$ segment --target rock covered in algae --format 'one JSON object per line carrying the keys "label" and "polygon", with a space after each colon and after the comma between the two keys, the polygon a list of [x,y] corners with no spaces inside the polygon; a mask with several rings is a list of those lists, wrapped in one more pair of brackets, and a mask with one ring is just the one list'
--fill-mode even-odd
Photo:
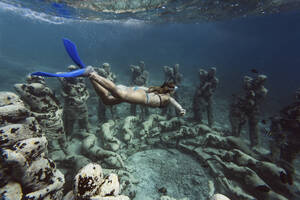
{"label": "rock covered in algae", "polygon": [[[30,113],[18,96],[10,92],[0,92],[0,114],[1,118],[0,127],[0,141],[1,153],[0,158],[1,174],[6,174],[0,176],[1,181],[1,190],[5,190],[0,194],[4,194],[6,199],[45,199],[58,200],[62,198],[62,189],[64,182],[64,176],[60,171],[56,169],[55,163],[44,155],[47,153],[47,140],[43,135],[41,129],[34,117],[29,117]],[[10,191],[15,190],[14,194]]]}
{"label": "rock covered in algae", "polygon": [[210,200],[231,200],[229,198],[224,195],[220,194],[216,194],[212,196]]}
{"label": "rock covered in algae", "polygon": [[44,130],[46,134],[48,139],[54,139],[63,138],[65,135],[63,123],[62,118],[62,108],[58,100],[55,96],[53,91],[47,86],[43,77],[33,76],[28,76],[26,82],[21,84],[15,84],[14,87],[17,92],[26,105],[30,108],[30,115],[35,117],[41,126]]}
{"label": "rock covered in algae", "polygon": [[161,195],[160,200],[188,200],[190,199],[185,197],[185,198],[176,199],[169,196],[162,196]]}
{"label": "rock covered in algae", "polygon": [[15,182],[10,182],[5,185],[5,186],[0,188],[0,194],[1,199],[3,198],[5,200],[21,200],[23,195],[21,185]]}
{"label": "rock covered in algae", "polygon": [[95,200],[129,200],[129,197],[123,195],[119,195],[120,190],[120,186],[117,175],[112,173],[105,177],[104,176],[101,166],[95,163],[90,163],[83,167],[78,173],[75,177],[74,190],[68,193],[64,198],[65,200],[73,198],[76,200],[86,199]]}

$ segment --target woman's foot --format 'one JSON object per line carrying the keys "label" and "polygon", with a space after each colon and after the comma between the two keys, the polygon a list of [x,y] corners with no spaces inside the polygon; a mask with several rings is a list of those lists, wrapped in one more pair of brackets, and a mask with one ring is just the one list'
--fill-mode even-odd
{"label": "woman's foot", "polygon": [[95,72],[94,68],[91,66],[87,66],[85,69],[84,73],[82,75],[86,77],[89,77],[91,73]]}

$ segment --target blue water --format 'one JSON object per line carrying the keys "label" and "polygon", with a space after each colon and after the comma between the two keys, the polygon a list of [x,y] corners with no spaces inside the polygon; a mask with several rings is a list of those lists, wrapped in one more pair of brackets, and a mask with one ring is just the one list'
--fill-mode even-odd
{"label": "blue water", "polygon": [[71,62],[65,52],[61,39],[66,36],[77,44],[80,56],[86,64],[98,66],[103,62],[110,62],[114,71],[123,72],[128,72],[128,66],[140,60],[144,60],[151,75],[157,73],[163,77],[161,66],[180,63],[187,80],[197,80],[194,74],[199,67],[217,66],[221,88],[219,92],[225,95],[237,89],[236,81],[241,81],[242,75],[250,74],[249,70],[255,68],[268,76],[267,86],[270,90],[269,98],[283,103],[289,100],[292,94],[299,85],[300,59],[299,54],[300,42],[299,38],[300,32],[300,13],[287,13],[269,16],[246,18],[215,22],[205,22],[194,24],[171,24],[153,25],[135,21],[125,23],[111,22],[102,23],[73,21],[60,24],[54,24],[28,18],[21,15],[0,9],[0,24],[1,28],[0,37],[1,89],[7,89],[8,85],[14,84],[14,80],[7,80],[3,78],[10,75],[22,77],[28,73],[35,70],[60,71]]}
{"label": "blue water", "polygon": [[[130,76],[129,66],[142,60],[146,63],[146,68],[150,73],[150,82],[162,82],[164,77],[162,66],[180,63],[180,70],[184,76],[183,86],[196,87],[198,82],[197,72],[199,68],[216,67],[220,85],[216,92],[216,98],[229,100],[232,94],[242,90],[242,78],[246,75],[253,75],[250,70],[254,68],[268,76],[266,87],[269,91],[267,98],[262,109],[265,115],[270,116],[292,101],[295,90],[300,87],[300,12],[295,11],[262,16],[242,17],[220,21],[207,22],[151,24],[136,20],[116,21],[87,21],[71,20],[68,11],[61,11],[67,15],[67,19],[46,20],[23,11],[18,12],[0,8],[0,91],[6,90],[13,91],[13,84],[23,82],[27,74],[36,71],[45,71],[50,72],[65,71],[67,66],[72,63],[63,46],[62,38],[67,38],[76,43],[80,57],[86,65],[99,66],[104,62],[111,63],[112,71],[117,74],[119,83],[127,84]],[[55,80],[50,80],[50,85],[55,84]]]}

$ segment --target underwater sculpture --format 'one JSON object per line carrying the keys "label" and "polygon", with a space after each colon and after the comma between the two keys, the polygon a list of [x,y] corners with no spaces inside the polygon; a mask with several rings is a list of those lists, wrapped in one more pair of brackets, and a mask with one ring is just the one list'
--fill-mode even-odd
{"label": "underwater sculpture", "polygon": [[77,200],[87,199],[92,200],[130,200],[128,196],[122,195],[119,194],[121,190],[117,174],[112,173],[106,176],[104,176],[103,170],[99,164],[94,163],[90,163],[82,168],[74,178],[74,189],[65,195],[64,200],[68,200],[72,199]]}
{"label": "underwater sculpture", "polygon": [[[144,61],[140,61],[138,66],[132,65],[130,66],[131,76],[130,82],[129,85],[132,86],[138,86],[138,87],[142,86],[146,87],[147,85],[149,74],[149,72],[145,70],[145,65]],[[142,119],[146,119],[144,118],[149,115],[149,111],[147,107],[145,106],[139,106],[141,113],[139,116],[141,116]],[[130,108],[131,115],[136,116],[136,112],[137,106],[136,104],[132,104],[131,103]]]}
{"label": "underwater sculpture", "polygon": [[57,169],[53,161],[46,156],[47,150],[47,139],[43,136],[43,132],[36,119],[30,116],[30,112],[25,106],[18,96],[10,92],[0,92],[0,150],[0,190],[1,198],[17,200],[26,199],[41,199],[58,200],[62,199],[63,193],[64,175]]}
{"label": "underwater sculpture", "polygon": [[247,121],[247,117],[243,109],[245,102],[244,98],[240,95],[233,95],[231,105],[230,103],[229,110],[229,117],[231,128],[231,134],[234,136],[239,137],[241,133],[243,127]]}
{"label": "underwater sculpture", "polygon": [[103,165],[108,168],[112,168],[116,169],[125,168],[124,162],[119,154],[113,151],[102,148],[101,147],[98,142],[98,138],[93,134],[87,133],[84,136],[82,145],[81,149],[81,153],[92,160],[94,160],[99,162]]}
{"label": "underwater sculpture", "polygon": [[[86,103],[90,95],[87,89],[84,78],[80,77],[58,77],[61,84],[62,88],[61,94],[64,99],[63,114],[63,118],[64,126],[67,137],[72,137],[73,129],[76,122],[78,122],[79,129],[85,131],[89,131],[88,112],[87,105]],[[73,71],[79,69],[75,65],[71,65],[67,67],[69,71]]]}
{"label": "underwater sculpture", "polygon": [[[117,110],[116,106],[110,105],[111,106],[104,105],[101,99],[99,97],[98,102],[98,122],[101,123],[102,123],[107,121],[106,110],[107,112],[107,107],[109,108],[111,115],[113,119],[115,118],[117,114]],[[116,76],[111,70],[110,64],[108,63],[104,63],[103,62],[102,67],[98,67],[94,68],[97,73],[102,76],[113,82],[116,82]]]}
{"label": "underwater sculpture", "polygon": [[[179,64],[175,64],[174,67],[165,66],[163,67],[164,73],[164,78],[165,82],[167,82],[172,81],[176,86],[180,87],[182,80],[183,76],[179,71]],[[176,113],[177,115],[179,114],[178,111],[173,109],[173,107],[170,107],[168,106],[162,109],[162,114],[168,116],[170,119]],[[178,93],[174,93],[173,96],[173,98],[177,101],[179,101],[179,97]],[[174,112],[175,110],[175,113]]]}
{"label": "underwater sculpture", "polygon": [[135,116],[127,116],[124,120],[124,125],[123,125],[121,130],[124,132],[124,136],[123,139],[127,144],[132,142],[133,136],[134,138],[134,133],[130,130],[133,129],[135,126],[136,128],[137,123],[139,123],[139,118]]}
{"label": "underwater sculpture", "polygon": [[195,120],[201,123],[203,119],[202,115],[205,110],[207,114],[207,118],[209,127],[212,127],[214,121],[213,116],[213,107],[212,109],[213,101],[213,95],[219,82],[218,77],[217,79],[215,75],[216,73],[216,69],[214,66],[207,71],[203,69],[199,69],[199,75],[200,83],[197,88],[194,95],[193,102],[194,121]]}
{"label": "underwater sculpture", "polygon": [[239,137],[241,129],[245,123],[247,118],[248,122],[251,147],[256,151],[259,146],[260,142],[258,125],[260,114],[260,107],[268,92],[268,91],[264,86],[266,79],[267,81],[267,75],[260,74],[253,78],[248,76],[244,76],[244,88],[245,94],[242,96],[234,96],[235,100],[230,106],[230,114],[229,116],[232,128],[232,135]]}
{"label": "underwater sculpture", "polygon": [[183,76],[179,71],[179,66],[180,68],[179,64],[175,64],[173,67],[165,66],[163,68],[165,77],[165,81],[167,82],[171,80],[177,85],[179,86],[181,84]]}
{"label": "underwater sculpture", "polygon": [[[250,153],[252,152],[241,139],[229,136],[228,137],[222,136],[222,134],[211,129],[205,125],[201,124],[193,127],[195,134],[190,134],[190,131],[175,131],[180,134],[162,140],[169,145],[173,145],[186,152],[190,152],[196,158],[205,166],[208,168],[213,177],[215,177],[215,184],[219,191],[230,196],[234,199],[245,199],[249,200],[256,199],[260,200],[271,199],[282,199],[286,200],[293,196],[293,195],[288,186],[282,181],[286,176],[285,170],[268,161],[264,161],[262,155]],[[161,138],[168,136],[163,131]],[[180,129],[185,127],[181,125]]]}
{"label": "underwater sculpture", "polygon": [[108,150],[115,152],[120,148],[121,142],[117,137],[114,136],[117,134],[110,130],[113,130],[113,126],[115,126],[115,121],[111,120],[109,120],[109,121],[102,124],[97,132],[100,136],[100,137],[103,141],[103,147]]}
{"label": "underwater sculpture", "polygon": [[[282,180],[286,175],[285,170],[265,160],[263,156],[258,153],[253,153],[241,139],[229,136],[227,138],[221,131],[217,131],[203,124],[192,124],[187,122],[181,118],[173,118],[169,120],[159,115],[157,116],[149,116],[150,121],[146,120],[141,126],[137,124],[133,127],[129,124],[125,127],[128,134],[134,136],[129,142],[133,141],[135,145],[122,149],[124,146],[122,142],[118,147],[118,152],[135,150],[135,152],[150,147],[161,147],[176,148],[192,155],[207,168],[214,178],[214,183],[218,191],[233,199],[244,199],[251,200],[256,199],[260,200],[273,199],[278,199],[283,200],[292,199],[293,195],[287,186]],[[124,120],[116,120],[113,125],[107,127],[114,138],[122,138],[123,131],[119,131],[120,127],[124,127]],[[90,145],[86,145],[87,149],[93,149],[99,146],[94,142],[98,139],[95,136],[89,135],[85,143]],[[140,136],[146,142],[141,144],[139,140],[135,141],[133,140]],[[87,69],[83,69],[73,73],[78,74],[83,74]],[[128,119],[127,123],[135,122]],[[87,150],[87,155],[90,154]]]}
{"label": "underwater sculpture", "polygon": [[149,76],[149,72],[146,70],[145,69],[145,65],[144,61],[140,61],[138,66],[132,65],[130,65],[130,70],[132,74],[131,75],[130,81],[130,85],[145,86],[147,85]]}
{"label": "underwater sculpture", "polygon": [[161,121],[165,121],[167,117],[156,114],[151,114],[148,118],[147,120],[142,123],[142,129],[139,134],[140,136],[141,141],[145,141],[146,138],[149,137],[153,136],[153,134],[157,134],[158,130],[160,130],[158,126],[158,123]]}
{"label": "underwater sculpture", "polygon": [[[28,76],[26,80],[27,83],[19,84],[15,84],[14,88],[20,96],[24,103],[29,106],[30,110],[30,114],[36,118],[38,122],[44,130],[47,138],[50,142],[49,141],[49,146],[50,150],[57,148],[65,149],[65,142],[66,138],[63,123],[62,117],[63,113],[61,104],[55,96],[53,91],[47,86],[43,77],[32,76]],[[58,144],[56,144],[58,140]]]}
{"label": "underwater sculpture", "polygon": [[273,199],[278,199],[283,200],[292,199],[293,195],[288,186],[284,181],[287,175],[285,169],[279,167],[265,159],[264,155],[253,153],[249,147],[239,138],[227,136],[203,124],[190,124],[181,118],[175,117],[169,120],[163,116],[155,114],[151,114],[141,125],[135,123],[133,127],[129,124],[133,122],[129,120],[121,121],[115,121],[109,128],[110,132],[115,132],[114,137],[119,138],[123,136],[123,132],[119,131],[119,127],[128,127],[127,131],[133,136],[132,140],[133,146],[127,146],[125,151],[123,141],[120,141],[118,152],[122,152],[126,151],[133,152],[140,151],[150,146],[156,147],[160,146],[162,147],[175,148],[189,154],[198,159],[203,166],[208,169],[214,179],[213,183],[219,192],[224,194],[233,199],[242,199],[251,200],[256,199],[260,200]]}
{"label": "underwater sculpture", "polygon": [[172,82],[166,82],[160,86],[147,88],[145,87],[139,87],[136,89],[133,87],[127,87],[123,85],[116,85],[111,81],[101,76],[94,71],[93,66],[86,67],[80,59],[77,52],[76,47],[70,40],[64,39],[63,41],[66,49],[68,53],[71,58],[81,69],[75,70],[71,72],[61,73],[56,73],[56,74],[44,72],[35,72],[30,75],[33,76],[56,77],[70,77],[85,76],[89,78],[93,85],[96,92],[100,97],[105,105],[115,105],[124,102],[130,103],[139,104],[151,107],[157,107],[161,108],[170,104],[174,106],[180,115],[185,115],[186,110],[182,108],[182,106],[170,95],[175,93],[177,86]]}
{"label": "underwater sculpture", "polygon": [[288,174],[286,182],[288,182],[291,186],[293,183],[293,178],[295,174],[295,170],[293,166],[293,162],[296,158],[300,151],[300,136],[299,138],[300,130],[300,87],[296,92],[295,99],[296,101],[285,107],[276,115],[271,118],[271,125],[269,134],[273,139],[270,144],[271,153],[271,157],[273,161],[286,170]]}

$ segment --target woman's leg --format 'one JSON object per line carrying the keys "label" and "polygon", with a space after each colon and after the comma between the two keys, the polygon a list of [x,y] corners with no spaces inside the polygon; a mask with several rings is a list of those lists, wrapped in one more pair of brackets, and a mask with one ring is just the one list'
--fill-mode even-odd
{"label": "woman's leg", "polygon": [[90,79],[91,82],[95,90],[98,95],[102,100],[103,104],[108,105],[113,105],[118,104],[122,102],[122,100],[113,96],[111,96],[108,90],[107,90],[103,87],[97,82],[92,79]]}
{"label": "woman's leg", "polygon": [[120,89],[116,87],[116,85],[111,81],[99,75],[95,72],[93,72],[89,74],[89,79],[93,82],[91,83],[95,82],[99,84],[104,89],[108,92],[108,90],[111,94],[113,96],[119,99],[124,99],[126,95],[126,91]]}
{"label": "woman's leg", "polygon": [[[99,75],[95,72],[92,72],[88,74],[89,79],[97,84],[96,91],[99,90],[100,93],[98,93],[99,95],[100,96],[104,94],[109,93],[114,97],[116,98],[118,103],[122,102],[126,102],[138,104],[146,104],[147,102],[146,98],[146,94],[144,90],[138,90],[136,91],[121,89],[118,87],[111,81]],[[105,91],[107,92],[103,92],[103,88]]]}

